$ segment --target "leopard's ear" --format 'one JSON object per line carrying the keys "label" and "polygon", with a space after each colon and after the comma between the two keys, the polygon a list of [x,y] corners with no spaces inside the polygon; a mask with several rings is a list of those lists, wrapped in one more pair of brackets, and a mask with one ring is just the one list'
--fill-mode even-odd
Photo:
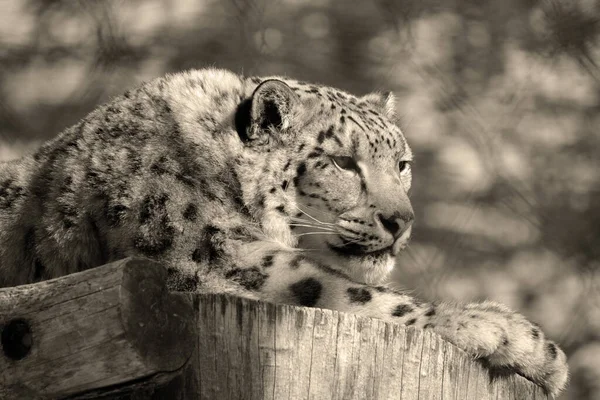
{"label": "leopard's ear", "polygon": [[395,119],[395,107],[396,107],[394,94],[391,92],[379,93],[381,92],[376,92],[365,95],[360,99],[364,101],[373,106],[389,119]]}
{"label": "leopard's ear", "polygon": [[292,123],[294,111],[299,102],[299,98],[287,84],[277,79],[271,79],[263,82],[257,87],[250,98],[241,104],[236,115],[236,128],[242,140],[250,146],[260,146],[281,140]]}

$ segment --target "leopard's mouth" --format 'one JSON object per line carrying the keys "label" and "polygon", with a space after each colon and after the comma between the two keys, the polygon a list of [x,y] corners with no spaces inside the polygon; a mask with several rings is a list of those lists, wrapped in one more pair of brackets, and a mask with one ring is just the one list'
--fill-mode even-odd
{"label": "leopard's mouth", "polygon": [[348,257],[358,257],[362,258],[367,257],[379,258],[381,257],[393,255],[393,246],[389,246],[381,249],[375,250],[370,251],[367,247],[356,243],[353,243],[342,238],[342,245],[334,245],[330,243],[327,243],[330,250],[337,254],[341,256]]}
{"label": "leopard's mouth", "polygon": [[401,236],[394,241],[392,245],[376,250],[371,250],[366,246],[356,243],[350,241],[340,237],[342,244],[336,245],[326,242],[330,250],[339,255],[347,257],[360,257],[362,258],[367,257],[378,258],[386,256],[397,256],[400,251],[407,247],[411,233],[411,226]]}

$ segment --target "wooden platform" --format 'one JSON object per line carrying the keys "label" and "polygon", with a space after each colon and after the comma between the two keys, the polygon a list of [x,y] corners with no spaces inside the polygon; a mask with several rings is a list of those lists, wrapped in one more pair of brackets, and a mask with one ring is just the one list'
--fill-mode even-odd
{"label": "wooden platform", "polygon": [[266,399],[403,399],[481,400],[486,399],[548,399],[540,388],[520,376],[491,377],[489,372],[461,351],[433,333],[335,311],[270,304],[221,295],[198,295],[167,292],[164,286],[166,271],[158,264],[142,259],[125,259],[99,268],[32,285],[0,289],[0,323],[2,350],[0,357],[0,399],[73,398],[261,400]]}

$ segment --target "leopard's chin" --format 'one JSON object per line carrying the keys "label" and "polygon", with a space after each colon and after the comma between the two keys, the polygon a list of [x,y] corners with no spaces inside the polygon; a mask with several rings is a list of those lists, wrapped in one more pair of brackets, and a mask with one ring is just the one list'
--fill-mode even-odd
{"label": "leopard's chin", "polygon": [[337,240],[332,243],[327,240],[317,240],[314,236],[309,239],[306,236],[299,244],[299,248],[312,249],[319,249],[319,251],[312,251],[307,253],[308,257],[318,261],[319,264],[344,275],[356,282],[372,285],[376,285],[382,283],[389,276],[390,272],[394,269],[396,260],[394,253],[394,246],[390,245],[381,249],[371,251],[365,246]]}
{"label": "leopard's chin", "polygon": [[395,258],[390,247],[370,252],[349,251],[345,248],[338,248],[328,244],[330,251],[328,256],[326,256],[324,261],[330,261],[330,265],[347,276],[352,280],[356,282],[372,285],[376,285],[384,282],[395,266]]}

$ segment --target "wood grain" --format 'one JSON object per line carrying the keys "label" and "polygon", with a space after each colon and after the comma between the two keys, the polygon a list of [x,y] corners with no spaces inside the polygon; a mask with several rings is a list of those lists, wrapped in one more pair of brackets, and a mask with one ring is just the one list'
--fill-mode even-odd
{"label": "wood grain", "polygon": [[196,301],[199,333],[195,354],[185,373],[164,387],[145,392],[144,397],[155,399],[252,400],[275,399],[280,400],[313,399],[408,400],[425,399],[458,400],[549,399],[538,386],[519,376],[491,377],[488,371],[462,351],[433,333],[335,311],[270,304],[223,295],[200,295]]}
{"label": "wood grain", "polygon": [[[58,398],[91,392],[98,396],[103,391],[145,378],[153,377],[162,382],[174,372],[183,367],[193,351],[195,339],[195,317],[190,295],[169,294],[165,289],[166,270],[154,262],[143,259],[125,259],[105,266],[37,284],[0,289],[0,329],[2,333],[2,351],[0,355],[0,399]],[[28,329],[15,329],[15,321]]]}

